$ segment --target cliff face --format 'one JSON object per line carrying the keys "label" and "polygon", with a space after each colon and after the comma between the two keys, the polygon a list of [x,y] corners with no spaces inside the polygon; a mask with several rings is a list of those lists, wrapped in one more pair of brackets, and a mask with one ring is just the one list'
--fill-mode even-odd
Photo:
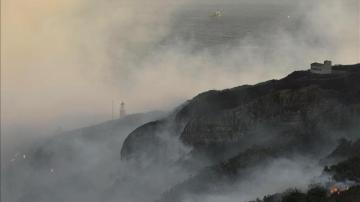
{"label": "cliff face", "polygon": [[[312,74],[308,71],[302,71],[294,72],[281,80],[273,80],[251,86],[247,85],[220,91],[209,91],[196,96],[165,120],[155,125],[145,125],[131,133],[123,144],[122,156],[126,157],[131,155],[145,153],[149,154],[148,145],[140,143],[150,139],[153,143],[159,136],[157,130],[171,130],[172,136],[179,138],[184,143],[192,147],[195,151],[205,150],[209,152],[216,150],[223,154],[235,147],[238,152],[248,146],[256,144],[285,144],[293,143],[297,147],[312,148],[309,144],[326,140],[330,132],[346,130],[357,122],[360,115],[360,65],[337,66],[335,74],[323,75]],[[161,144],[154,147],[157,152]],[[228,154],[233,155],[233,151]]]}
{"label": "cliff face", "polygon": [[122,158],[126,158],[127,159],[131,158],[131,155],[135,153],[137,149],[141,148],[142,151],[146,153],[154,151],[151,149],[160,145],[160,139],[155,134],[160,132],[161,125],[164,124],[160,121],[154,121],[145,124],[142,126],[136,129],[130,134],[133,134],[124,140],[123,146],[121,150],[121,154]]}

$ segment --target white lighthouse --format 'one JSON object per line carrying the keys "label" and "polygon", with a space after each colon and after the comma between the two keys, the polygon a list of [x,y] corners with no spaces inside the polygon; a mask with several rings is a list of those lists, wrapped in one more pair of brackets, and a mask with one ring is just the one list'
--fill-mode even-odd
{"label": "white lighthouse", "polygon": [[122,118],[126,116],[125,103],[122,101],[120,105],[120,118]]}

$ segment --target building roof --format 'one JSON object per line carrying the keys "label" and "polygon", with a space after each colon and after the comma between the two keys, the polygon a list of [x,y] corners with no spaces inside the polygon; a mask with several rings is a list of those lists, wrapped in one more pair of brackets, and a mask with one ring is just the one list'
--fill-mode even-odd
{"label": "building roof", "polygon": [[315,63],[311,63],[311,65],[324,65],[322,63],[314,62]]}

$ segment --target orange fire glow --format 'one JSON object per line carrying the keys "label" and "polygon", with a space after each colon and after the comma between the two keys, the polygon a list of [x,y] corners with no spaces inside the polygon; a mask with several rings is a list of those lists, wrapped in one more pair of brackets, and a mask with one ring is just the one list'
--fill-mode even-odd
{"label": "orange fire glow", "polygon": [[339,194],[341,192],[339,188],[335,187],[331,187],[330,189],[330,193],[333,194]]}

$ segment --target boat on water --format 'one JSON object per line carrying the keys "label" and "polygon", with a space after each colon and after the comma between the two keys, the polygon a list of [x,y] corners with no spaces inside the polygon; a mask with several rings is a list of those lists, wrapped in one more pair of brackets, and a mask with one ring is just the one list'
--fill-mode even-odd
{"label": "boat on water", "polygon": [[223,16],[223,11],[221,10],[217,10],[209,16],[214,17],[219,17]]}

